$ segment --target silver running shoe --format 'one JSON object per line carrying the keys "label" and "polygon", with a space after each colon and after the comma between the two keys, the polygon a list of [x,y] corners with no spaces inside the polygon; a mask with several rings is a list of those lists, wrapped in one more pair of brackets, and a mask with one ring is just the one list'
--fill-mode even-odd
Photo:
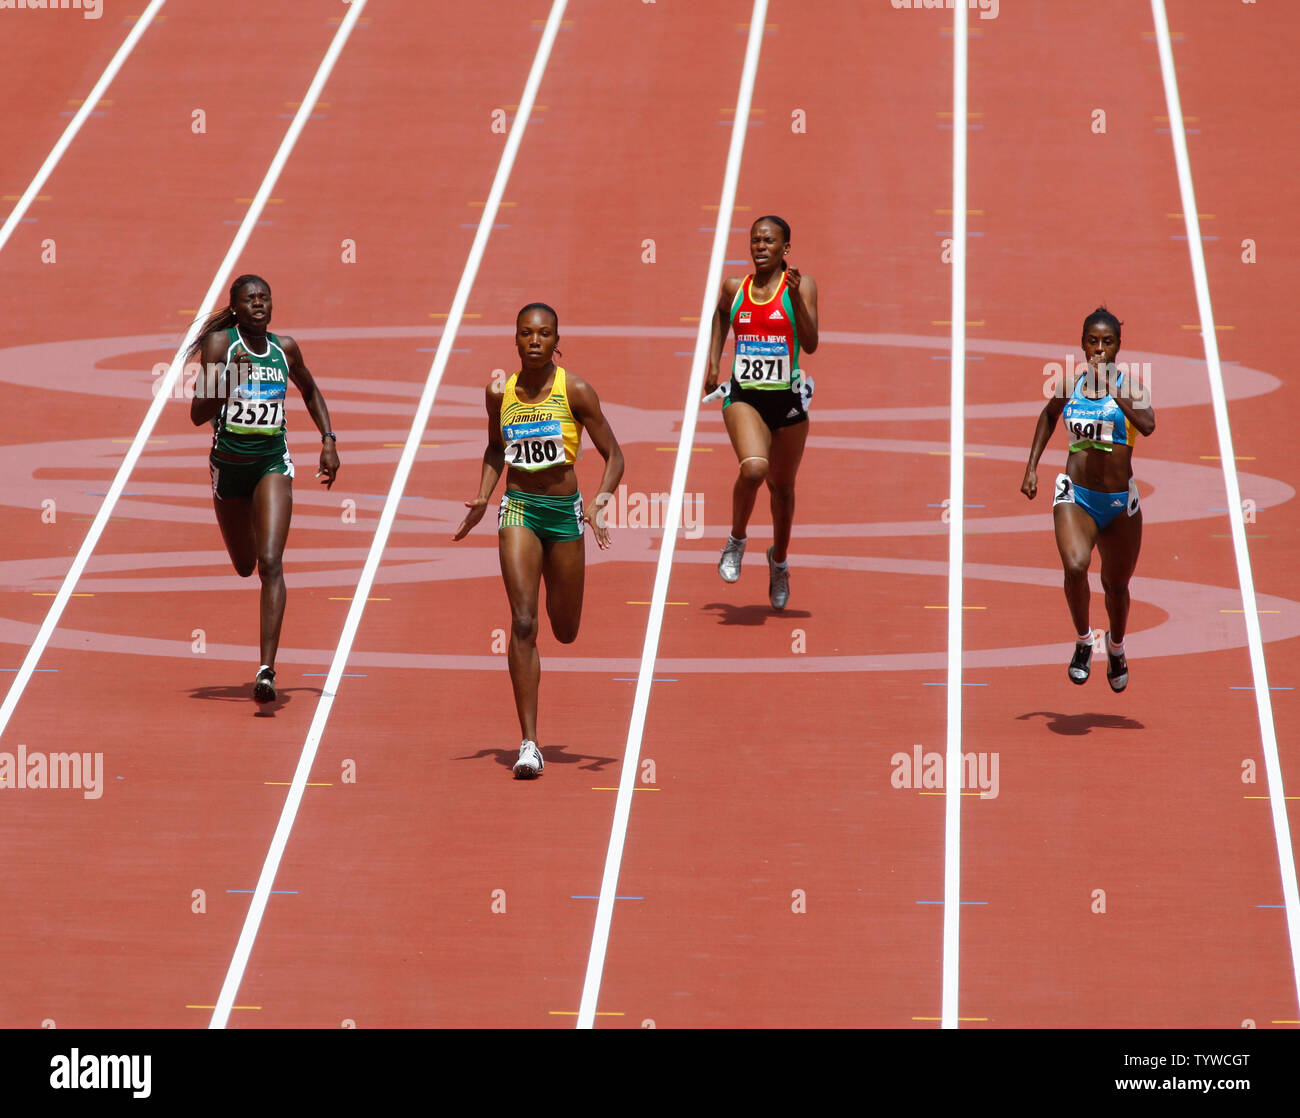
{"label": "silver running shoe", "polygon": [[521,745],[518,759],[513,767],[513,772],[516,779],[533,779],[540,775],[544,768],[544,762],[540,751],[536,743],[530,740],[525,740]]}
{"label": "silver running shoe", "polygon": [[729,535],[728,541],[724,544],[718,565],[718,570],[723,580],[729,583],[733,583],[737,581],[740,575],[742,560],[746,545],[747,539],[734,543]]}
{"label": "silver running shoe", "polygon": [[772,558],[773,547],[768,547],[767,552],[767,559],[769,567],[769,597],[770,603],[774,609],[781,610],[785,608],[789,595],[789,571],[788,566],[783,569],[777,567]]}

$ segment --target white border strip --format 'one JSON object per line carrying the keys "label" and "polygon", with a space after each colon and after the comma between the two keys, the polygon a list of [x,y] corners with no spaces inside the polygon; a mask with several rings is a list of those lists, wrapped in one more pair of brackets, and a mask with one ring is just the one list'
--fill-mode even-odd
{"label": "white border strip", "polygon": [[568,1],[554,0],[505,147],[405,444],[314,715],[278,825],[259,877],[250,906],[209,1026],[224,1029],[237,995],[331,710],[404,489],[410,473],[499,209]]}
{"label": "white border strip", "polygon": [[[164,378],[156,384],[155,397],[117,473],[0,709],[0,733],[1,737],[80,577],[109,520],[117,502],[183,370],[183,355],[200,330],[201,319],[194,319]],[[199,308],[204,312],[225,296],[223,289],[258,220],[334,66],[367,0],[353,0],[250,206]]]}
{"label": "white border strip", "polygon": [[1256,597],[1243,518],[1241,498],[1202,243],[1166,11],[1163,0],[1151,0],[1187,236],[1225,484],[1235,560],[1241,589],[1271,810],[1280,867],[1296,995],[1300,1003],[1300,897],[1290,831]]}
{"label": "white border strip", "polygon": [[963,634],[965,347],[967,216],[967,9],[960,3],[954,7],[953,130],[953,212],[950,439],[947,718],[945,784],[944,895],[941,1028],[958,1028],[960,893],[961,880],[962,668]]}
{"label": "white border strip", "polygon": [[652,679],[665,607],[698,414],[711,332],[711,325],[723,269],[768,4],[768,0],[755,0],[741,79],[711,255],[681,429],[645,639],[590,950],[576,1027],[590,1030],[594,1023],[632,799],[636,782]]}
{"label": "white border strip", "polygon": [[0,251],[4,247],[14,230],[21,221],[83,125],[95,108],[166,0],[154,0],[140,17],[54,146],[29,186],[0,229]]}

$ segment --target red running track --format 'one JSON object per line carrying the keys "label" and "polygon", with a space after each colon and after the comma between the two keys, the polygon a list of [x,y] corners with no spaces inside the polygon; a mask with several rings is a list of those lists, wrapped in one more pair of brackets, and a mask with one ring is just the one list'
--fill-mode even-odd
{"label": "red running track", "polygon": [[[961,1016],[994,1025],[1265,1025],[1298,1017],[1281,910],[1276,847],[1258,785],[1241,784],[1242,760],[1260,759],[1245,642],[1224,503],[1200,354],[1180,208],[1154,44],[1144,8],[1119,19],[1105,137],[1087,130],[1094,98],[1058,70],[1023,97],[1024,58],[1055,55],[1085,32],[1082,14],[1006,6],[996,21],[972,21],[969,319],[967,529],[966,638],[964,749],[999,757],[998,796],[964,800]],[[778,617],[765,606],[766,507],[760,499],[744,578],[730,588],[711,569],[727,529],[734,462],[717,410],[702,411],[688,482],[703,528],[678,546],[654,685],[622,874],[598,1010],[602,1025],[920,1025],[939,1017],[944,799],[893,783],[899,753],[944,750],[945,599],[949,278],[940,243],[951,224],[951,14],[773,0],[727,256],[743,261],[748,221],[774,211],[793,223],[793,260],[821,283],[823,346],[807,363],[819,386],[799,491],[790,609]],[[517,732],[496,631],[509,624],[490,527],[450,544],[483,449],[482,385],[513,358],[509,325],[519,304],[540,297],[560,309],[565,364],[595,384],[624,448],[630,492],[667,493],[751,6],[725,1],[698,10],[571,2],[323,740],[236,1006],[235,1026],[570,1026],[578,1006],[647,613],[659,531],[626,526],[591,564],[583,635],[570,649],[542,637],[544,778],[534,786],[509,780]],[[316,440],[300,408],[289,419],[299,469],[278,704],[259,713],[246,697],[256,645],[255,587],[229,573],[206,493],[205,442],[176,400],[163,418],[44,658],[0,748],[103,753],[104,794],[24,789],[7,794],[3,1024],[204,1026],[217,996],[300,750],[502,146],[491,113],[517,103],[545,13],[518,3],[492,14],[371,0],[240,262],[276,286],[276,326],[298,338],[332,408],[344,470],[332,493],[312,486]],[[29,222],[0,253],[0,286],[27,313],[0,326],[0,374],[11,399],[0,447],[6,457],[4,666],[16,667],[86,530],[149,401],[152,364],[169,358],[338,25],[323,15],[265,11],[239,65],[262,76],[256,103],[218,95],[188,59],[212,28],[203,6],[172,0],[61,164]],[[1279,203],[1291,156],[1254,167],[1260,137],[1280,129],[1285,75],[1251,61],[1266,30],[1244,24],[1229,35],[1238,85],[1221,81],[1222,29],[1173,7],[1185,111],[1204,122],[1191,144],[1214,293],[1225,359],[1245,494],[1260,506],[1251,541],[1272,675],[1283,686],[1300,610],[1281,578],[1296,524],[1276,427],[1290,388],[1272,331],[1291,219]],[[1071,348],[1079,319],[1102,298],[1122,314],[1129,350],[1151,355],[1161,427],[1134,457],[1148,526],[1135,591],[1130,692],[1070,688],[1063,675],[1067,623],[1045,498],[1028,507],[1017,490],[1046,360]],[[77,41],[31,40],[58,77],[41,93],[21,87],[34,127],[13,138],[4,192],[19,193],[125,29],[76,27]],[[1293,692],[1275,692],[1284,774],[1294,759]],[[1258,230],[1259,264],[1241,265],[1237,242]],[[1085,245],[1100,225],[1113,247],[1094,260]],[[579,471],[590,494],[600,462],[590,451]],[[42,237],[58,238],[58,264],[40,264]]]}

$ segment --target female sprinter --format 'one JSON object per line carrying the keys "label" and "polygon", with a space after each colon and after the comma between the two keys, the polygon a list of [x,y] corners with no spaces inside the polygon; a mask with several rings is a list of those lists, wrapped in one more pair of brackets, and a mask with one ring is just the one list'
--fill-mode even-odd
{"label": "female sprinter", "polygon": [[252,695],[259,704],[273,702],[276,696],[274,668],[286,597],[281,561],[291,518],[294,467],[287,448],[285,413],[286,389],[292,379],[323,438],[318,474],[330,488],[340,467],[326,404],[293,338],[268,333],[273,303],[268,283],[256,275],[241,275],[231,285],[229,306],[210,315],[186,355],[187,362],[199,354],[204,367],[191,404],[191,420],[196,426],[210,422],[214,428],[210,467],[215,512],[226,547],[237,574],[248,578],[257,567],[261,579],[260,662]]}
{"label": "female sprinter", "polygon": [[[602,511],[622,478],[625,460],[591,386],[554,364],[559,339],[558,316],[546,303],[531,303],[518,312],[515,340],[522,368],[503,384],[495,381],[487,387],[488,443],[483,459],[480,489],[452,540],[462,540],[481,519],[504,466],[508,466],[505,491],[498,510],[499,560],[513,619],[507,658],[523,740],[513,770],[516,779],[537,778],[545,768],[536,730],[540,661],[536,646],[539,585],[545,579],[547,612],[554,637],[563,644],[573,643],[578,633],[583,599],[585,562],[583,524],[590,523],[600,549],[611,546]],[[584,426],[606,463],[599,491],[585,515],[574,468]]]}
{"label": "female sprinter", "polygon": [[1039,416],[1021,489],[1032,500],[1037,492],[1036,465],[1055,428],[1058,417],[1064,416],[1070,449],[1065,472],[1056,478],[1053,502],[1056,541],[1064,567],[1064,590],[1077,637],[1068,672],[1071,682],[1082,685],[1089,679],[1092,653],[1087,572],[1094,543],[1101,557],[1101,577],[1110,629],[1106,635],[1109,685],[1114,692],[1122,692],[1128,684],[1128,669],[1123,645],[1130,603],[1128,587],[1140,550],[1142,521],[1136,484],[1132,477],[1131,460],[1136,434],[1151,436],[1156,424],[1146,386],[1118,370],[1114,362],[1121,340],[1121,322],[1101,306],[1084,320],[1081,343],[1089,368],[1083,375],[1067,371],[1062,389],[1050,398]]}
{"label": "female sprinter", "polygon": [[751,227],[750,250],[755,270],[751,276],[724,279],[714,316],[705,388],[709,394],[717,389],[721,354],[730,328],[735,330],[736,352],[723,404],[724,421],[740,465],[733,493],[733,518],[730,536],[723,548],[717,569],[726,582],[738,581],[747,538],[747,526],[760,485],[765,481],[769,489],[774,542],[767,552],[770,602],[774,609],[784,609],[789,595],[788,549],[794,510],[794,483],[808,433],[808,409],[813,385],[799,371],[800,352],[814,353],[818,344],[817,289],[813,279],[786,265],[790,236],[789,224],[777,216],[759,218]]}

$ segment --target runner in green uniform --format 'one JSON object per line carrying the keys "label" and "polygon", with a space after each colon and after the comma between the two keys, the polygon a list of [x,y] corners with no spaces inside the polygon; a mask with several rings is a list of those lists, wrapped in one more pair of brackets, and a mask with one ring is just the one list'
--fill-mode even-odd
{"label": "runner in green uniform", "polygon": [[[483,459],[480,489],[452,540],[462,540],[482,518],[503,469],[507,471],[506,490],[498,511],[500,565],[512,613],[508,662],[523,741],[513,769],[516,779],[537,778],[545,767],[536,732],[540,661],[536,647],[538,602],[543,578],[547,589],[546,609],[555,638],[565,645],[576,640],[581,617],[585,572],[584,524],[590,524],[601,550],[611,545],[602,513],[623,476],[624,458],[592,386],[554,365],[559,337],[557,312],[543,303],[526,305],[518,314],[515,339],[522,368],[502,385],[495,381],[487,387],[488,443]],[[583,427],[606,462],[599,490],[585,514],[574,465],[578,457]]]}
{"label": "runner in green uniform", "polygon": [[293,338],[268,333],[273,303],[268,283],[256,275],[241,275],[231,285],[229,306],[210,315],[186,355],[187,362],[198,356],[204,365],[191,404],[191,419],[196,426],[209,422],[214,428],[210,465],[215,511],[226,547],[237,574],[248,578],[256,568],[261,577],[260,646],[261,664],[254,681],[253,698],[263,704],[276,698],[274,666],[286,599],[282,557],[291,518],[293,465],[287,446],[285,412],[287,385],[293,381],[323,437],[318,474],[328,489],[334,483],[339,464],[327,406]]}

